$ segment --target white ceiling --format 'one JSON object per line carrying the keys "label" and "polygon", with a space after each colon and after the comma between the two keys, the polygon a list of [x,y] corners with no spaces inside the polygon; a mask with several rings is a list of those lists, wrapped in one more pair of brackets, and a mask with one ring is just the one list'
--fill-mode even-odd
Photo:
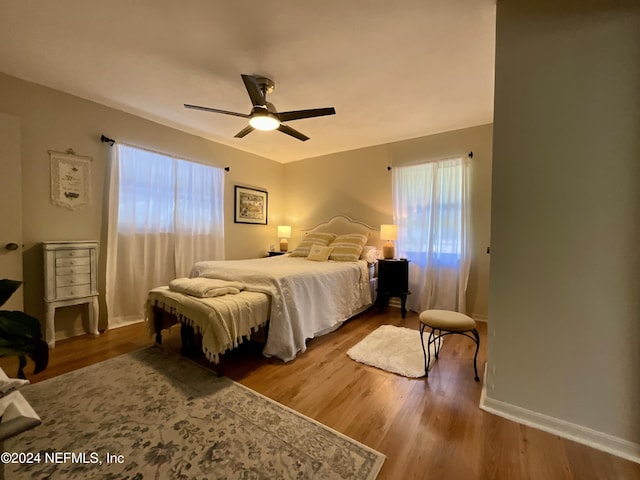
{"label": "white ceiling", "polygon": [[[0,68],[1,72],[119,109],[205,138],[284,163],[291,161],[493,122],[493,102],[495,26],[495,0],[325,0],[316,2],[300,0],[54,0],[0,0]],[[242,139],[233,138],[247,123],[243,118],[185,109],[184,102],[249,114],[251,107],[240,73],[268,76],[276,82],[276,91],[267,98],[281,111],[334,106],[337,115],[289,122],[290,126],[312,138],[305,143],[278,132],[254,132]]]}

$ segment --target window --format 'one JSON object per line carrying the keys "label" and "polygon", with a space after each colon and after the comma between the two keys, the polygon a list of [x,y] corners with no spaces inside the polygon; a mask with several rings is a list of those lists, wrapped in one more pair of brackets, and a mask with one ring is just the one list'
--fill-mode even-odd
{"label": "window", "polygon": [[109,223],[107,253],[107,302],[110,326],[142,319],[144,302],[149,289],[162,285],[177,277],[187,276],[196,261],[224,259],[224,175],[222,169],[124,145],[118,143],[112,162],[109,195]]}
{"label": "window", "polygon": [[221,226],[217,224],[223,213],[215,211],[222,203],[222,174],[220,168],[174,158],[157,153],[118,144],[120,161],[119,166],[119,192],[118,231],[123,232],[147,232],[151,230],[160,233],[172,233],[179,229],[206,234]]}
{"label": "window", "polygon": [[119,172],[118,231],[122,233],[145,232],[150,230],[160,233],[168,233],[174,231],[175,189],[176,185],[174,159],[160,154],[122,145],[117,145],[119,156]]}
{"label": "window", "polygon": [[393,180],[394,221],[398,226],[397,253],[410,261],[409,284],[412,295],[407,302],[411,310],[420,311],[430,308],[440,308],[464,311],[464,294],[470,264],[467,231],[468,200],[467,187],[468,159],[456,158],[406,166],[395,167],[392,172]]}
{"label": "window", "polygon": [[463,208],[466,198],[464,181],[466,177],[465,172],[466,165],[462,158],[394,168],[394,207],[396,222],[399,227],[399,250],[406,253],[407,258],[422,265],[426,265],[427,257],[431,257],[432,261],[442,265],[453,265],[460,262],[463,254],[466,235],[462,228]]}

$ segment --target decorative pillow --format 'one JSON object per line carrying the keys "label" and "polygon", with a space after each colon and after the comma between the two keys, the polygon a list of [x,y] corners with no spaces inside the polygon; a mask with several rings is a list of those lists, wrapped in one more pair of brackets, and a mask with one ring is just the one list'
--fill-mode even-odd
{"label": "decorative pillow", "polygon": [[365,260],[369,263],[374,263],[377,261],[379,253],[377,247],[373,246],[369,246],[365,245],[361,253],[360,258],[361,260]]}
{"label": "decorative pillow", "polygon": [[333,248],[329,246],[312,245],[307,259],[320,262],[324,262],[328,260]]}
{"label": "decorative pillow", "polygon": [[336,237],[330,245],[333,249],[330,255],[330,260],[341,261],[357,261],[360,257],[362,251],[368,239],[366,235],[360,234],[349,234]]}
{"label": "decorative pillow", "polygon": [[310,248],[313,245],[326,246],[330,244],[336,237],[336,235],[331,233],[310,233],[305,236],[303,241],[291,252],[290,256],[297,257],[308,257]]}

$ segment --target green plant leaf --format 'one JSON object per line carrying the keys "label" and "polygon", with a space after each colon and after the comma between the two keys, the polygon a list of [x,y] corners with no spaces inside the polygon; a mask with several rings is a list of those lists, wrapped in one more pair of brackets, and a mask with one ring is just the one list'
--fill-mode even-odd
{"label": "green plant leaf", "polygon": [[34,340],[35,346],[35,351],[28,356],[33,360],[35,364],[34,369],[34,375],[46,369],[48,364],[49,354],[49,347],[47,343],[43,340]]}
{"label": "green plant leaf", "polygon": [[40,339],[13,337],[0,337],[0,354],[11,356],[15,355],[20,356],[28,355],[35,362],[34,375],[44,370],[48,366],[49,350],[48,345],[45,341]]}
{"label": "green plant leaf", "polygon": [[0,310],[0,354],[9,355],[17,355],[23,359],[27,354],[35,363],[34,373],[38,373],[47,367],[49,350],[47,344],[42,338],[40,322],[35,318],[23,312],[15,311]]}
{"label": "green plant leaf", "polygon": [[6,302],[12,295],[20,286],[24,282],[14,280],[6,279],[0,279],[0,306],[4,305]]}
{"label": "green plant leaf", "polygon": [[0,310],[0,337],[4,334],[22,336],[38,339],[42,338],[40,322],[35,318],[23,312],[17,311]]}
{"label": "green plant leaf", "polygon": [[10,356],[17,355],[27,354],[35,352],[35,348],[32,343],[18,337],[11,337],[9,338],[0,338],[0,354],[6,355]]}

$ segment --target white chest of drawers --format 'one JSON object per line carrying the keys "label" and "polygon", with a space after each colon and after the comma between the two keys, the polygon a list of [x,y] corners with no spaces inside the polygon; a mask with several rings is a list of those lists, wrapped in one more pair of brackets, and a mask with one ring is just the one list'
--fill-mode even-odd
{"label": "white chest of drawers", "polygon": [[80,304],[87,304],[89,308],[89,333],[99,336],[98,327],[99,310],[98,303],[97,278],[97,257],[98,243],[91,241],[52,241],[43,243],[45,278],[45,294],[46,314],[45,337],[50,348],[55,348],[55,308]]}

